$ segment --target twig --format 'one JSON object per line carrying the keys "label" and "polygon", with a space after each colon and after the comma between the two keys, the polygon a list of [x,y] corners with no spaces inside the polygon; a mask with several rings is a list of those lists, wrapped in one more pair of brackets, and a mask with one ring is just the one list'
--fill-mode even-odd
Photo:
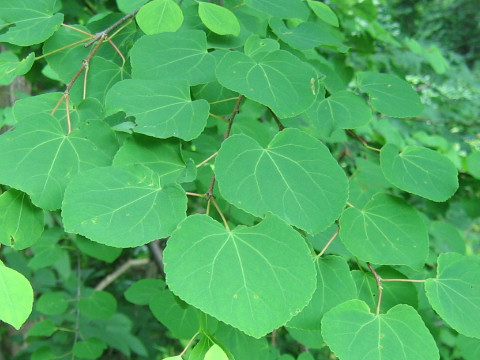
{"label": "twig", "polygon": [[337,229],[337,230],[327,243],[322,250],[316,257],[317,259],[321,257],[325,252],[333,241],[337,236],[339,232],[339,229]]}
{"label": "twig", "polygon": [[163,277],[165,277],[164,269],[163,256],[163,251],[160,246],[160,240],[156,240],[148,244],[148,246],[159,269],[162,276]]}
{"label": "twig", "polygon": [[199,334],[199,332],[196,332],[189,341],[186,346],[183,350],[179,355],[180,357],[183,356],[188,349],[191,345],[195,339]]}
{"label": "twig", "polygon": [[241,103],[244,98],[244,95],[240,95],[238,98],[238,99],[233,111],[232,112],[229,119],[229,124],[224,139],[227,139],[230,135],[233,124],[235,117],[239,112]]}
{"label": "twig", "polygon": [[[79,300],[81,297],[81,269],[80,256],[79,251],[76,252],[77,258],[77,299]],[[76,316],[74,332],[75,332],[74,336],[74,340],[72,348],[73,348],[78,341],[80,325],[80,312],[77,306],[76,311]]]}
{"label": "twig", "polygon": [[365,147],[368,149],[379,152],[381,151],[380,149],[373,147],[369,145],[368,144],[365,139],[364,139],[360,136],[354,131],[350,129],[348,129],[347,132],[356,139]]}
{"label": "twig", "polygon": [[100,40],[101,40],[102,43],[104,39],[108,37],[109,32],[110,32],[119,26],[126,21],[135,16],[143,5],[142,5],[135,10],[127,14],[113,24],[108,27],[102,31],[95,34],[95,35],[90,41],[85,44],[85,48],[90,46],[94,43]]}
{"label": "twig", "polygon": [[131,259],[129,260],[112,273],[107,276],[99,283],[96,285],[95,290],[99,291],[104,289],[124,273],[132,267],[145,265],[151,260],[147,258],[143,258],[145,259]]}
{"label": "twig", "polygon": [[230,231],[230,228],[226,219],[224,215],[219,206],[214,197],[210,197],[212,198],[210,199],[214,205],[217,210],[217,211],[222,219],[227,230]]}
{"label": "twig", "polygon": [[279,131],[283,131],[281,130],[285,129],[285,127],[280,121],[274,112],[269,108],[268,109],[269,111],[273,117],[279,129]]}
{"label": "twig", "polygon": [[376,281],[379,292],[378,301],[376,311],[376,315],[379,315],[380,311],[381,304],[382,300],[383,291],[382,280],[381,276],[379,275],[371,265],[372,264],[368,263],[367,264],[374,276]]}
{"label": "twig", "polygon": [[218,151],[217,151],[206,159],[202,161],[202,162],[195,166],[198,168],[202,166],[212,159],[218,155]]}

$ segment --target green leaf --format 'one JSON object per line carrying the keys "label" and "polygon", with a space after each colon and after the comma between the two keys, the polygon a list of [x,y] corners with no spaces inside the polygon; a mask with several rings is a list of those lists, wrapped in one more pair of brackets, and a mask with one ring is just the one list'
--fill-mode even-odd
{"label": "green leaf", "polygon": [[169,236],[179,222],[185,218],[187,199],[184,191],[180,186],[173,184],[162,187],[159,176],[149,169],[143,166],[132,166],[104,167],[92,169],[74,178],[66,189],[62,213],[65,229],[70,232],[81,234],[92,240],[109,246],[120,247],[134,247],[142,245],[157,239]]}
{"label": "green leaf", "polygon": [[38,269],[50,266],[54,264],[61,259],[62,255],[65,250],[62,250],[58,244],[58,242],[64,235],[63,229],[57,227],[53,227],[45,230],[38,241],[34,244],[32,248],[34,256],[28,263],[28,267],[36,271]]}
{"label": "green leaf", "polygon": [[401,152],[394,144],[387,144],[381,149],[380,159],[381,167],[386,179],[394,185],[402,190],[421,196],[430,200],[440,202],[448,200],[456,191],[458,187],[457,171],[454,164],[446,157],[438,152],[424,147],[409,145]]}
{"label": "green leaf", "polygon": [[58,330],[57,326],[55,324],[52,320],[48,319],[35,323],[33,326],[28,332],[28,337],[37,336],[44,336],[48,337]]}
{"label": "green leaf", "polygon": [[365,92],[369,95],[371,105],[377,110],[388,116],[397,117],[411,117],[420,115],[423,110],[423,106],[418,95],[410,84],[394,75],[372,72],[360,72],[357,76],[358,85],[361,91]]}
{"label": "green leaf", "polygon": [[78,303],[78,308],[82,315],[92,319],[108,320],[114,315],[117,309],[117,302],[114,296],[108,292],[104,291],[94,291],[91,296],[81,298]]}
{"label": "green leaf", "polygon": [[190,339],[200,328],[198,310],[179,299],[170,291],[161,291],[152,297],[149,303],[149,307],[155,318],[167,327],[172,332],[174,336],[180,339]]}
{"label": "green leaf", "polygon": [[96,359],[100,357],[105,349],[107,348],[107,344],[100,340],[96,338],[89,338],[89,339],[82,341],[77,342],[73,347],[73,355],[81,358],[88,359]]}
{"label": "green leaf", "polygon": [[200,18],[207,28],[217,34],[222,35],[231,35],[238,36],[240,33],[240,24],[234,13],[233,13],[228,9],[224,7],[211,3],[205,2],[198,2],[198,13]]}
{"label": "green leaf", "polygon": [[361,260],[378,264],[399,265],[407,265],[413,268],[422,267],[428,255],[428,233],[425,223],[415,209],[399,198],[385,194],[376,194],[362,209],[351,207],[344,211],[340,220],[340,237],[346,248]]}
{"label": "green leaf", "polygon": [[[418,294],[415,285],[411,282],[405,282],[399,281],[397,282],[383,282],[383,289],[381,307],[381,312],[385,312],[396,305],[401,304],[406,304],[416,308],[418,307]],[[355,270],[351,272],[358,291],[358,298],[366,302],[372,311],[376,310],[378,299],[378,289],[376,281],[373,275],[369,272]],[[392,268],[387,266],[383,266],[376,269],[377,273],[385,279],[406,279],[406,276]]]}
{"label": "green leaf", "polygon": [[120,10],[124,13],[129,13],[135,10],[142,5],[148,1],[149,0],[116,0],[117,5],[119,9]]}
{"label": "green leaf", "polygon": [[214,74],[215,62],[214,58],[207,50],[206,34],[202,31],[194,30],[172,33],[164,33],[144,36],[136,41],[130,52],[132,67],[132,77],[137,79],[169,81],[171,85],[185,79],[191,86],[208,82],[214,80]]}
{"label": "green leaf", "polygon": [[41,43],[47,39],[59,28],[63,21],[63,14],[60,13],[53,15],[57,1],[55,0],[37,0],[33,2],[29,0],[0,0],[0,7],[2,10],[0,18],[9,23],[14,23],[14,25],[9,27],[5,33],[0,34],[0,42],[6,42],[21,46],[27,46]]}
{"label": "green leaf", "polygon": [[268,216],[258,225],[251,227],[240,226],[230,232],[212,218],[205,215],[193,215],[183,221],[169,239],[164,255],[168,286],[176,294],[188,303],[213,316],[243,331],[247,334],[258,338],[281,326],[308,304],[315,288],[315,271],[310,253],[303,239],[297,232],[273,215]]}
{"label": "green leaf", "polygon": [[467,158],[467,171],[475,178],[480,180],[480,151],[474,151],[468,155]]}
{"label": "green leaf", "polygon": [[160,138],[177,137],[187,141],[198,137],[205,127],[209,114],[209,105],[207,101],[202,99],[192,101],[190,97],[190,90],[186,81],[178,80],[174,83],[170,82],[129,79],[120,82],[114,85],[107,94],[106,103],[107,113],[111,114],[124,110],[128,116],[134,116],[137,126],[132,130],[136,132]]}
{"label": "green leaf", "polygon": [[444,253],[439,256],[438,260],[437,277],[433,279],[426,279],[425,288],[427,297],[434,310],[455,330],[464,335],[471,337],[480,338],[480,328],[478,325],[480,322],[480,280],[478,274],[480,274],[480,263],[476,257],[469,257],[454,253]]}
{"label": "green leaf", "polygon": [[245,2],[248,6],[266,13],[273,16],[281,18],[296,18],[306,20],[310,13],[309,9],[303,1],[295,0],[245,0]]}
{"label": "green leaf", "polygon": [[460,353],[464,360],[476,360],[480,358],[480,339],[470,338],[460,334],[457,338],[457,345],[459,349]]}
{"label": "green leaf", "polygon": [[58,315],[62,314],[66,311],[68,307],[68,303],[65,298],[65,294],[61,292],[47,292],[41,295],[36,304],[36,309],[40,312],[47,315]]}
{"label": "green leaf", "polygon": [[76,236],[74,240],[75,244],[80,250],[82,253],[97,259],[110,263],[114,262],[120,255],[123,249],[108,246],[94,242],[84,237],[80,236]]}
{"label": "green leaf", "polygon": [[[112,133],[108,126],[103,124],[86,124],[79,130],[75,130],[67,136],[58,121],[49,114],[40,113],[34,121],[23,121],[17,124],[16,129],[8,132],[0,136],[0,182],[25,192],[30,195],[33,204],[45,209],[52,210],[60,208],[66,186],[75,174],[96,166],[104,166],[110,164],[113,154],[107,153],[104,145],[100,150],[95,141],[101,140],[107,144],[114,141]],[[95,133],[90,133],[90,128],[94,129]]]}
{"label": "green leaf", "polygon": [[0,85],[8,85],[12,83],[17,75],[22,75],[28,72],[31,68],[33,64],[35,56],[33,52],[28,55],[24,60],[19,61],[16,55],[8,51],[0,52]]}
{"label": "green leaf", "polygon": [[273,32],[283,41],[295,49],[300,50],[308,50],[318,46],[328,46],[337,47],[340,52],[345,52],[348,48],[342,43],[343,37],[341,33],[327,25],[319,23],[307,22],[303,22],[294,27],[290,27],[282,20],[278,18],[271,18],[269,24]]}
{"label": "green leaf", "polygon": [[259,36],[255,34],[251,34],[247,39],[244,45],[244,51],[245,55],[250,56],[248,57],[255,58],[259,54],[265,52],[269,53],[275,51],[280,50],[280,44],[276,40],[268,38],[263,39]]}
{"label": "green leaf", "polygon": [[172,0],[155,0],[148,3],[142,7],[136,16],[137,23],[142,31],[147,34],[155,34],[165,32],[174,32],[178,30],[182,24],[184,19],[181,8]]}
{"label": "green leaf", "polygon": [[18,330],[27,319],[32,311],[33,299],[33,290],[28,280],[23,275],[16,271],[7,267],[0,261],[0,320],[11,325]]}
{"label": "green leaf", "polygon": [[228,360],[228,357],[222,349],[221,347],[216,344],[209,349],[205,355],[204,360]]}
{"label": "green leaf", "polygon": [[336,256],[329,256],[324,258],[319,258],[315,261],[317,273],[317,288],[309,304],[287,324],[288,328],[294,328],[302,330],[320,330],[320,324],[323,314],[335,306],[345,301],[357,298],[357,291],[347,263],[343,258]]}
{"label": "green leaf", "polygon": [[311,233],[318,233],[334,222],[343,210],[347,198],[348,186],[345,174],[324,144],[309,135],[296,129],[286,129],[277,134],[266,149],[262,147],[253,139],[244,135],[235,135],[224,141],[215,162],[215,170],[221,195],[237,207],[257,216],[262,216],[269,211],[279,216],[287,222]]}
{"label": "green leaf", "polygon": [[339,26],[338,19],[336,15],[333,11],[327,4],[317,1],[308,0],[307,3],[311,9],[315,14],[318,18],[330,25],[337,27]]}
{"label": "green leaf", "polygon": [[466,251],[465,240],[462,234],[457,227],[443,220],[441,221],[433,221],[430,223],[429,232],[432,237],[432,243],[436,251],[440,253],[457,252],[464,255]]}
{"label": "green leaf", "polygon": [[308,128],[313,134],[325,137],[329,136],[338,129],[354,129],[360,127],[369,123],[372,118],[372,114],[370,109],[362,98],[348,91],[339,91],[334,93],[330,96],[324,99],[317,99],[313,106],[299,117],[307,124]]}
{"label": "green leaf", "polygon": [[165,282],[160,279],[142,279],[132,284],[124,293],[126,299],[130,302],[134,304],[141,305],[148,305],[153,297],[165,289]]}
{"label": "green leaf", "polygon": [[316,71],[308,64],[302,61],[287,51],[279,50],[260,54],[253,59],[240,52],[228,52],[220,61],[216,69],[218,81],[227,88],[239,92],[249,98],[269,107],[281,118],[292,117],[308,109],[313,103],[316,97],[316,93],[312,91],[312,83],[317,77]]}
{"label": "green leaf", "polygon": [[190,165],[185,163],[181,151],[179,142],[173,141],[167,141],[145,136],[134,136],[127,139],[117,153],[114,159],[114,165],[127,165],[140,164],[146,166],[158,174],[162,185],[173,183],[189,182],[194,180],[196,176],[196,168],[191,169]]}
{"label": "green leaf", "polygon": [[34,244],[39,238],[43,231],[44,227],[44,214],[42,210],[34,206],[26,194],[20,191],[14,189],[10,189],[0,196],[0,243],[7,246],[12,246],[19,251],[27,248]]}
{"label": "green leaf", "polygon": [[211,340],[207,337],[202,337],[201,339],[195,346],[192,350],[188,358],[188,360],[204,360],[205,355],[209,349],[213,344]]}
{"label": "green leaf", "polygon": [[408,360],[434,360],[440,358],[435,341],[423,322],[419,314],[411,307],[407,305],[398,305],[389,310],[386,314],[374,315],[370,312],[368,306],[361,300],[350,300],[334,308],[326,313],[322,321],[322,334],[328,346],[342,360],[355,360],[359,359],[378,360],[385,359]]}

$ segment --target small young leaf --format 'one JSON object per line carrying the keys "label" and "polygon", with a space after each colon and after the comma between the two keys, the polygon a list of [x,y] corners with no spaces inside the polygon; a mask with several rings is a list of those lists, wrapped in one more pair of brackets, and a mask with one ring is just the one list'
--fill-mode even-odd
{"label": "small young leaf", "polygon": [[428,255],[428,233],[426,225],[416,210],[401,199],[387,194],[376,194],[362,209],[350,208],[344,211],[340,220],[340,237],[346,248],[353,254],[362,260],[378,264],[401,265],[407,265],[416,269],[423,265]]}
{"label": "small young leaf", "polygon": [[130,302],[134,304],[141,305],[148,305],[153,297],[165,289],[165,282],[160,279],[142,279],[132,284],[124,293],[126,299]]}
{"label": "small young leaf", "polygon": [[464,256],[457,253],[444,253],[439,255],[438,262],[437,277],[433,279],[426,279],[425,288],[427,297],[434,310],[454,329],[460,333],[470,337],[480,338],[480,328],[478,325],[480,322],[480,263],[477,258]]}
{"label": "small young leaf", "polygon": [[74,241],[77,246],[81,251],[82,253],[95,258],[106,262],[111,263],[117,259],[120,255],[122,253],[122,249],[108,246],[92,241],[82,236],[76,236]]}
{"label": "small young leaf", "polygon": [[402,118],[407,117],[418,116],[423,110],[423,106],[418,95],[410,84],[394,75],[372,72],[362,72],[357,75],[357,79],[360,90],[365,92],[369,95],[372,106],[377,110],[389,116]]}
{"label": "small young leaf", "polygon": [[338,19],[336,15],[328,5],[324,3],[317,1],[308,0],[307,3],[317,17],[330,25],[337,27],[339,26]]}
{"label": "small young leaf", "polygon": [[52,334],[59,329],[57,327],[52,320],[47,319],[36,323],[34,325],[29,331],[28,333],[28,337],[35,336],[44,336],[48,337],[52,335]]}
{"label": "small young leaf", "polygon": [[207,352],[205,355],[204,360],[228,360],[228,357],[222,349],[221,347],[216,344],[214,344]]}
{"label": "small young leaf", "polygon": [[359,359],[378,360],[384,359],[407,360],[432,360],[439,359],[439,353],[434,340],[418,313],[410,306],[401,304],[392,308],[385,314],[375,315],[370,312],[367,304],[359,300],[350,300],[338,306],[327,312],[322,320],[322,334],[328,346],[342,360],[355,360]]}
{"label": "small young leaf", "polygon": [[27,319],[32,311],[33,297],[33,289],[29,282],[23,275],[16,271],[7,267],[0,261],[0,320],[11,325],[18,330]]}
{"label": "small young leaf", "polygon": [[107,344],[100,340],[96,338],[89,338],[89,339],[82,341],[77,342],[73,347],[73,355],[85,359],[96,359],[100,357],[105,349],[107,348]]}
{"label": "small young leaf", "polygon": [[392,144],[387,144],[381,149],[380,160],[382,170],[387,180],[402,190],[421,196],[430,200],[440,202],[448,200],[455,192],[458,188],[457,171],[454,164],[446,157],[435,151],[424,147],[410,145],[400,152],[398,148]]}
{"label": "small young leaf", "polygon": [[47,315],[57,315],[62,314],[66,311],[68,307],[68,303],[65,297],[65,294],[61,292],[47,292],[41,295],[36,304],[36,309],[40,312]]}
{"label": "small young leaf", "polygon": [[115,313],[117,309],[117,302],[114,296],[108,292],[104,291],[96,291],[89,297],[81,298],[78,303],[78,308],[82,315],[92,319],[96,319],[107,320],[111,318]]}
{"label": "small young leaf", "polygon": [[148,3],[142,7],[136,16],[137,23],[142,31],[147,34],[154,34],[164,32],[174,32],[178,30],[182,24],[184,19],[181,8],[172,0],[155,0]]}
{"label": "small young leaf", "polygon": [[182,299],[203,311],[243,331],[249,335],[259,338],[286,322],[308,304],[315,289],[316,275],[312,259],[304,240],[298,233],[277,217],[272,215],[268,216],[258,225],[251,227],[240,226],[231,231],[225,229],[222,225],[206,215],[192,215],[182,222],[169,239],[164,254],[167,283],[170,289]]}
{"label": "small young leaf", "polygon": [[232,13],[229,9],[215,4],[202,1],[198,3],[199,8],[198,11],[200,18],[207,28],[217,34],[222,35],[231,35],[238,36],[240,32],[240,24],[234,13]]}

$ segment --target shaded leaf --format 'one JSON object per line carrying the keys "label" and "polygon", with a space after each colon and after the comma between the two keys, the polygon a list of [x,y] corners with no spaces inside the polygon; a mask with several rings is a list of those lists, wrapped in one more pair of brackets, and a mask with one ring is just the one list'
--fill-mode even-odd
{"label": "shaded leaf", "polygon": [[82,315],[92,319],[108,320],[114,315],[117,309],[117,302],[114,296],[108,292],[104,291],[95,291],[88,297],[84,297],[79,300],[78,304],[78,308]]}
{"label": "shaded leaf", "polygon": [[439,202],[448,200],[455,192],[458,188],[457,171],[454,164],[446,157],[438,152],[424,147],[410,145],[406,147],[401,152],[394,144],[386,144],[381,151],[380,161],[382,170],[387,180],[400,189],[423,197],[433,201]]}
{"label": "shaded leaf", "polygon": [[84,254],[103,261],[110,263],[114,262],[120,255],[123,249],[108,246],[92,241],[82,236],[76,236],[74,240],[75,244],[81,251]]}
{"label": "shaded leaf", "polygon": [[247,334],[258,338],[284,324],[309,302],[315,288],[315,271],[310,253],[302,237],[277,217],[271,215],[254,227],[239,226],[231,232],[207,215],[193,215],[183,221],[169,239],[165,253],[165,269],[168,287],[182,299],[203,311],[242,330]]}
{"label": "shaded leaf", "polygon": [[12,246],[18,250],[22,250],[31,246],[36,242],[42,233],[44,228],[44,214],[42,210],[34,206],[26,194],[20,191],[14,189],[10,189],[0,196],[0,243],[7,246]]}
{"label": "shaded leaf", "polygon": [[142,279],[132,284],[124,293],[125,298],[130,302],[134,304],[141,305],[148,305],[153,297],[165,289],[165,282],[160,279]]}
{"label": "shaded leaf", "polygon": [[375,109],[389,116],[396,117],[407,117],[418,116],[423,110],[423,106],[418,95],[412,87],[405,81],[393,75],[373,72],[360,72],[357,76],[358,85],[361,91],[366,92],[370,98],[370,102]]}
{"label": "shaded leaf", "polygon": [[107,348],[107,344],[100,340],[96,338],[89,338],[89,339],[78,342],[74,344],[73,349],[73,355],[81,358],[88,359],[96,359],[100,357],[105,349]]}
{"label": "shaded leaf", "polygon": [[65,297],[65,294],[61,292],[46,292],[40,296],[36,304],[36,309],[40,312],[47,315],[57,315],[62,314],[66,311],[68,307],[68,303]]}
{"label": "shaded leaf", "polygon": [[275,16],[281,18],[296,18],[306,20],[310,13],[309,9],[303,1],[291,0],[245,0],[245,3],[249,6],[253,8],[264,12],[272,16]]}

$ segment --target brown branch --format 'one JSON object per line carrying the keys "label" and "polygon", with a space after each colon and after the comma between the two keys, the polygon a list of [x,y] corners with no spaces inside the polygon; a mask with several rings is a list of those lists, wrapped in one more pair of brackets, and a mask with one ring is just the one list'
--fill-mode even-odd
{"label": "brown branch", "polygon": [[356,139],[365,147],[371,150],[379,152],[381,151],[380,149],[370,146],[365,139],[364,139],[353,130],[349,129],[347,129],[347,132]]}
{"label": "brown branch", "polygon": [[99,283],[96,285],[95,290],[99,291],[104,289],[105,288],[127,271],[132,267],[145,265],[151,260],[147,258],[143,258],[145,259],[131,259],[129,260],[112,273],[108,275]]}
{"label": "brown branch", "polygon": [[379,315],[381,306],[383,291],[382,281],[383,279],[382,278],[375,270],[371,265],[372,264],[368,263],[367,264],[374,276],[376,281],[379,292],[378,301],[376,311],[376,315]]}
{"label": "brown branch", "polygon": [[327,243],[322,250],[316,257],[317,259],[321,257],[325,252],[331,244],[333,241],[337,236],[339,232],[339,229],[337,229],[337,230]]}
{"label": "brown branch", "polygon": [[165,277],[164,267],[163,256],[163,251],[161,247],[160,246],[160,240],[156,240],[148,244],[148,246],[157,265],[159,269],[162,276]]}
{"label": "brown branch", "polygon": [[224,139],[226,139],[230,136],[232,125],[233,127],[233,122],[235,118],[235,117],[239,112],[241,103],[244,97],[244,95],[240,95],[238,98],[238,99],[233,111],[232,112],[229,119],[229,124]]}
{"label": "brown branch", "polygon": [[280,121],[275,113],[269,108],[268,109],[269,111],[273,117],[279,129],[279,131],[281,131],[285,129],[285,127]]}

